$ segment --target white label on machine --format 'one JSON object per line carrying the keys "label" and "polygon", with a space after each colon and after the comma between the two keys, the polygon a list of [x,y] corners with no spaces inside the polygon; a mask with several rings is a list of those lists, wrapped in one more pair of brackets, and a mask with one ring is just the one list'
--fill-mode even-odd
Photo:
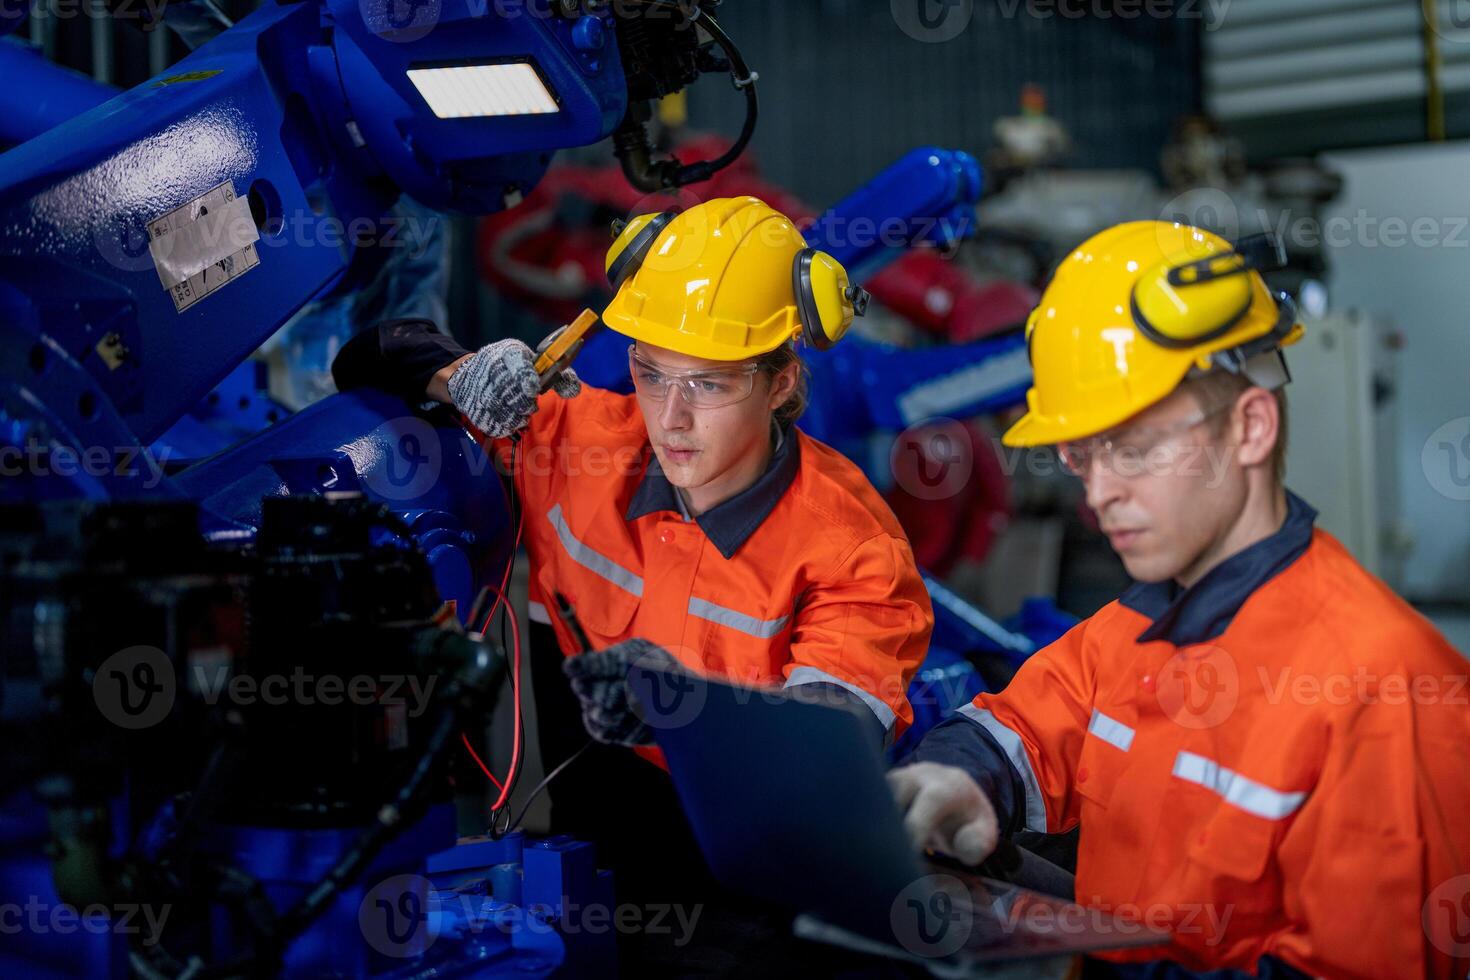
{"label": "white label on machine", "polygon": [[171,293],[177,312],[182,311],[260,263],[256,244],[260,237],[246,200],[238,198],[230,181],[226,181],[148,224],[149,248],[163,287]]}

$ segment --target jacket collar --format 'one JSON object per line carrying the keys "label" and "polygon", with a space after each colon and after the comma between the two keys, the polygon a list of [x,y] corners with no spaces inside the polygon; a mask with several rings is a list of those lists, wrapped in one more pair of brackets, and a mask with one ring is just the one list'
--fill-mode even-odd
{"label": "jacket collar", "polygon": [[1222,634],[1251,595],[1305,553],[1312,540],[1316,510],[1288,490],[1287,495],[1288,512],[1281,528],[1274,534],[1220,563],[1191,587],[1183,588],[1173,581],[1135,584],[1119,598],[1121,604],[1148,617],[1153,622],[1136,640],[1141,643],[1164,640],[1178,646],[1207,642]]}
{"label": "jacket collar", "polygon": [[[695,518],[702,531],[727,560],[732,558],[772,511],[795,479],[800,466],[800,445],[795,429],[778,431],[779,441],[766,470],[750,487]],[[672,511],[683,514],[684,509],[675,489],[663,472],[656,456],[650,452],[644,474],[631,500],[625,516],[629,522],[658,511]]]}

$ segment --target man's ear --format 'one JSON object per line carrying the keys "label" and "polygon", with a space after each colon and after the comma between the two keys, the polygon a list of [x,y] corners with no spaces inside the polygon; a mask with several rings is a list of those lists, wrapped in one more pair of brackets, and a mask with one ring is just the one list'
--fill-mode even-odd
{"label": "man's ear", "polygon": [[1269,465],[1280,433],[1280,411],[1276,397],[1264,388],[1252,387],[1243,392],[1237,399],[1233,409],[1231,423],[1236,441],[1238,458],[1243,466]]}

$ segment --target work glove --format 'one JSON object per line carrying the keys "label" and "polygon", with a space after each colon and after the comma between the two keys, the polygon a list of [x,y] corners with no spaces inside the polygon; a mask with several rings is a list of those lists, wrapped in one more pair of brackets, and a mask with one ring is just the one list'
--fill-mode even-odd
{"label": "work glove", "polygon": [[995,850],[999,837],[998,821],[992,805],[979,785],[968,773],[957,767],[928,762],[920,762],[891,770],[887,775],[889,786],[904,814],[904,825],[916,847],[942,852],[970,865],[979,865]]}
{"label": "work glove", "polygon": [[[486,345],[463,362],[449,378],[448,389],[455,406],[479,431],[492,438],[504,438],[524,428],[536,410],[541,381],[534,368],[536,355],[550,344],[560,331],[545,337],[535,352],[520,340],[506,339]],[[566,368],[554,379],[553,390],[563,398],[575,397],[581,390],[580,380],[572,369]]]}
{"label": "work glove", "polygon": [[665,668],[678,665],[672,655],[655,644],[639,638],[633,638],[602,650],[584,653],[564,659],[562,667],[581,706],[583,724],[590,735],[599,742],[629,746],[652,744],[652,734],[636,713],[627,682],[628,671],[634,665],[653,668]]}

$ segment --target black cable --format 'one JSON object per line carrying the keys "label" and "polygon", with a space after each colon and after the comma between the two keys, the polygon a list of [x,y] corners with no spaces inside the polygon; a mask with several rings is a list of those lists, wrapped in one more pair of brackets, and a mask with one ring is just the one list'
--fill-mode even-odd
{"label": "black cable", "polygon": [[[759,114],[759,102],[756,91],[757,74],[751,71],[738,48],[712,15],[695,5],[690,10],[683,4],[666,0],[631,0],[644,5],[676,10],[688,17],[690,24],[701,26],[724,53],[729,65],[734,86],[745,93],[746,115],[740,134],[725,152],[713,160],[680,165],[675,157],[651,165],[643,161],[649,173],[636,175],[629,171],[630,159],[622,160],[630,181],[647,189],[657,189],[651,184],[642,184],[643,179],[650,176],[667,189],[707,180],[736,161],[745,150],[753,137]],[[650,149],[645,126],[640,121],[619,137],[633,140],[629,147],[641,145],[641,153],[646,154]],[[623,159],[623,146],[619,145],[619,156]]]}
{"label": "black cable", "polygon": [[696,7],[692,19],[696,23],[700,23],[724,52],[731,65],[731,75],[737,89],[743,90],[746,96],[747,112],[741,132],[736,140],[726,152],[716,159],[683,166],[675,176],[681,178],[688,174],[687,179],[679,179],[675,186],[707,179],[731,164],[741,155],[753,136],[759,113],[759,105],[755,84],[758,76],[751,71],[733,41],[712,16]]}
{"label": "black cable", "polygon": [[533,790],[515,817],[508,825],[508,831],[513,831],[519,829],[526,814],[537,798],[558,775],[590,749],[595,743],[595,739],[589,739],[583,746],[556,767],[541,780]]}

